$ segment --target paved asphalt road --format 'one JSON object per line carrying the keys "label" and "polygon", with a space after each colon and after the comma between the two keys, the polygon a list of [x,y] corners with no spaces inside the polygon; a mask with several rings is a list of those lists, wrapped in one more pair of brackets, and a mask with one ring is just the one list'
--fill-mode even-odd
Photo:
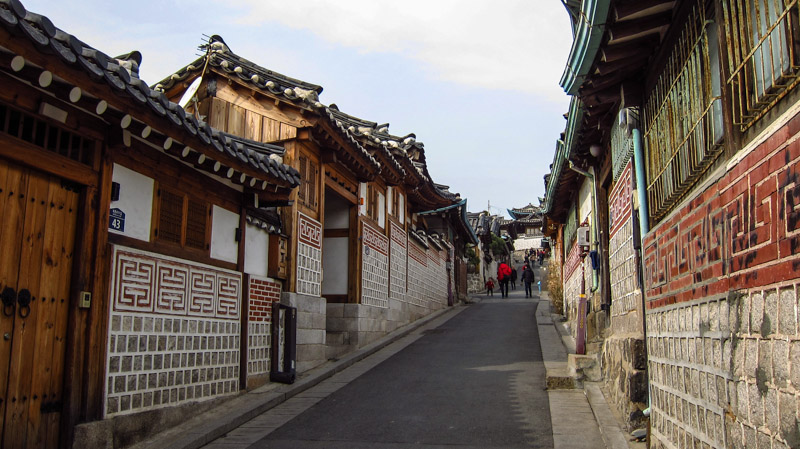
{"label": "paved asphalt road", "polygon": [[535,318],[536,299],[524,299],[524,290],[518,285],[507,300],[496,295],[469,306],[439,327],[430,329],[420,338],[373,368],[358,376],[249,447],[254,448],[318,448],[351,449],[371,448],[390,449],[410,447],[463,449],[468,448],[553,448],[553,442],[545,377]]}

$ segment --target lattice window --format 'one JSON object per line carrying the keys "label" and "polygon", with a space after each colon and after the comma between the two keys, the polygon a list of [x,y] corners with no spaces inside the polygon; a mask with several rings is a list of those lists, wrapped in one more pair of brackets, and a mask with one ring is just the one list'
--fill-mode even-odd
{"label": "lattice window", "polygon": [[626,117],[626,124],[621,125],[619,120],[614,122],[611,134],[612,163],[613,169],[613,179],[616,181],[624,170],[628,162],[633,155],[633,138],[628,132],[628,127],[627,123],[634,123],[638,122],[639,112],[638,108],[628,108],[619,112]]}
{"label": "lattice window", "polygon": [[748,128],[771,108],[800,81],[800,63],[797,52],[798,39],[800,31],[798,24],[798,2],[781,0],[723,0],[722,5],[725,18],[725,28],[727,39],[728,72],[731,76],[726,80],[733,93],[733,113],[734,123],[743,131]]}
{"label": "lattice window", "polygon": [[204,202],[188,198],[186,245],[185,246],[198,249],[205,249],[208,212],[208,205]]}
{"label": "lattice window", "polygon": [[319,175],[319,164],[302,154],[298,159],[301,184],[298,189],[298,199],[302,204],[311,209],[316,210],[318,205],[318,186],[317,179]]}
{"label": "lattice window", "polygon": [[53,125],[45,121],[15,109],[0,104],[0,131],[43,149],[89,166],[93,165],[96,144],[93,140],[87,139],[78,134],[73,133]]}
{"label": "lattice window", "polygon": [[651,214],[656,221],[668,213],[718,156],[723,148],[721,141],[723,136],[720,79],[717,28],[713,21],[713,15],[706,10],[702,3],[697,3],[692,9],[652,89],[647,95],[643,111],[644,127],[644,146],[647,159],[648,195]]}
{"label": "lattice window", "polygon": [[183,210],[184,200],[183,196],[179,194],[166,189],[160,189],[159,193],[160,198],[157,234],[158,240],[172,243],[181,244],[181,238],[183,223]]}
{"label": "lattice window", "polygon": [[201,250],[208,250],[209,207],[208,203],[185,194],[162,186],[158,190],[158,210],[155,217],[156,225],[155,236],[157,241],[176,245],[187,248]]}

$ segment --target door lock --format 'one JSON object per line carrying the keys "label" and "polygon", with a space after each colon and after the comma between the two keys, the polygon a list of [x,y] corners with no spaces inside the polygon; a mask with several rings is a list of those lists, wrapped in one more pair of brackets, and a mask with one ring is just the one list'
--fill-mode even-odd
{"label": "door lock", "polygon": [[0,294],[0,300],[2,301],[3,309],[3,314],[8,317],[13,316],[16,302],[17,302],[17,293],[12,287],[6,286]]}
{"label": "door lock", "polygon": [[3,338],[5,341],[9,341],[11,338],[11,337],[10,333],[6,332],[5,334],[4,332]]}

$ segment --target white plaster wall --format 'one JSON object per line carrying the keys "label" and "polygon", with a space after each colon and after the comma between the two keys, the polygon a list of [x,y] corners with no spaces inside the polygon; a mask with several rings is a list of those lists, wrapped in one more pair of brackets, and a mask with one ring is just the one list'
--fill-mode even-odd
{"label": "white plaster wall", "polygon": [[268,266],[269,233],[258,227],[247,223],[245,235],[245,272],[252,275],[267,276]]}
{"label": "white plaster wall", "polygon": [[125,220],[124,233],[109,228],[109,232],[126,236],[145,241],[150,241],[153,204],[154,183],[153,179],[118,164],[114,164],[112,180],[120,184],[120,197],[118,201],[112,201],[110,208],[120,208],[125,214]]}
{"label": "white plaster wall", "polygon": [[323,239],[323,260],[324,274],[322,285],[322,295],[342,295],[347,294],[348,284],[348,269],[349,265],[348,254],[348,237],[338,237],[336,238],[327,238]]}
{"label": "white plaster wall", "polygon": [[235,240],[235,232],[239,225],[239,215],[235,213],[215,205],[213,206],[212,219],[211,257],[220,260],[233,263],[236,263],[238,258],[238,244]]}
{"label": "white plaster wall", "polygon": [[579,207],[579,225],[585,219],[591,215],[592,206],[591,191],[591,183],[587,178],[583,177],[583,181],[580,188],[579,193],[578,201]]}
{"label": "white plaster wall", "polygon": [[399,196],[399,217],[401,223],[405,220],[405,198],[402,192]]}
{"label": "white plaster wall", "polygon": [[382,193],[378,193],[378,212],[379,214],[378,219],[378,223],[381,228],[385,228],[386,222],[386,197]]}
{"label": "white plaster wall", "polygon": [[367,209],[367,183],[359,183],[359,198],[358,215],[366,215]]}

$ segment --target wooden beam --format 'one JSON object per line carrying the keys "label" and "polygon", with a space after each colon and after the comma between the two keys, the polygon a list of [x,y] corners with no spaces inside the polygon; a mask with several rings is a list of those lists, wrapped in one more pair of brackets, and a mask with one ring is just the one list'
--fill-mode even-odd
{"label": "wooden beam", "polygon": [[635,36],[643,36],[661,32],[662,27],[670,25],[672,21],[672,12],[664,13],[642,19],[632,20],[613,24],[608,28],[609,42],[631,38]]}
{"label": "wooden beam", "polygon": [[605,45],[601,49],[601,61],[606,63],[615,62],[623,59],[634,58],[640,58],[652,54],[654,47],[658,45],[658,39],[652,36],[649,36],[622,43]]}
{"label": "wooden beam", "polygon": [[636,19],[659,13],[667,10],[671,10],[674,6],[675,0],[637,0],[619,4],[615,4],[614,9],[614,17],[617,22],[625,20]]}

